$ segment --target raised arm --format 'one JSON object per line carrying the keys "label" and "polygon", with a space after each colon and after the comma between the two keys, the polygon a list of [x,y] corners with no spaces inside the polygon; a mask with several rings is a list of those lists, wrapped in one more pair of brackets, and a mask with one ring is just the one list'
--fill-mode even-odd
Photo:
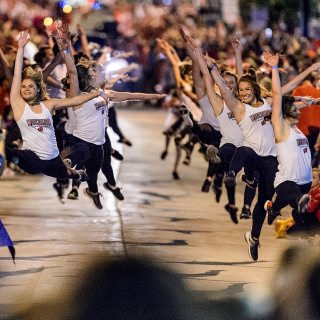
{"label": "raised arm", "polygon": [[10,102],[15,120],[18,120],[21,116],[23,112],[24,108],[25,102],[21,96],[20,93],[22,78],[23,58],[24,48],[30,37],[28,31],[24,31],[19,34],[17,42],[18,42],[18,48],[16,56],[15,63],[13,78],[10,93]]}
{"label": "raised arm", "polygon": [[70,89],[68,93],[69,97],[73,97],[79,95],[80,93],[78,78],[77,70],[74,63],[72,56],[70,54],[70,48],[71,42],[69,30],[69,26],[67,24],[63,24],[60,29],[58,33],[54,35],[58,46],[60,51],[61,56],[64,61],[66,65],[69,78],[70,85]]}
{"label": "raised arm", "polygon": [[180,88],[182,82],[182,78],[180,73],[179,64],[181,62],[176,53],[174,54],[175,51],[165,40],[161,39],[157,39],[157,43],[160,50],[166,55],[172,66],[175,80],[176,82],[177,87]]}
{"label": "raised arm", "polygon": [[204,81],[207,95],[216,117],[220,115],[223,109],[223,102],[222,98],[218,95],[215,92],[213,80],[208,69],[206,60],[201,51],[200,48],[193,46],[194,52],[200,68]]}
{"label": "raised arm", "polygon": [[282,99],[281,86],[279,72],[278,68],[279,56],[278,54],[274,55],[266,52],[263,55],[265,61],[272,69],[272,114],[271,118],[276,142],[281,142],[283,138],[285,131],[285,123],[282,112]]}
{"label": "raised arm", "polygon": [[242,46],[240,41],[241,40],[236,37],[234,37],[231,42],[235,53],[235,61],[236,73],[239,78],[243,75],[243,71],[242,56]]}
{"label": "raised arm", "polygon": [[296,88],[311,72],[320,70],[320,62],[319,62],[312,65],[298,75],[288,83],[283,86],[282,89],[282,94],[285,95],[287,94]]}

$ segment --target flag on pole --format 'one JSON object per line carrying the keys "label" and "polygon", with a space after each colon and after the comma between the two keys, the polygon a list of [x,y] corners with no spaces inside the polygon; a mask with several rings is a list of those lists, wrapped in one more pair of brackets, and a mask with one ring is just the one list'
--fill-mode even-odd
{"label": "flag on pole", "polygon": [[12,241],[5,227],[0,218],[0,246],[7,246],[9,250],[14,263],[15,263],[15,249]]}

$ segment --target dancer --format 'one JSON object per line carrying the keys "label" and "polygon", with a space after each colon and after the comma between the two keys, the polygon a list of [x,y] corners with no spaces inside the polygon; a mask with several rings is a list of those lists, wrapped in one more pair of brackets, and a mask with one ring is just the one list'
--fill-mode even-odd
{"label": "dancer", "polygon": [[[265,121],[265,117],[271,115],[271,108],[268,102],[260,96],[260,88],[256,81],[255,75],[253,71],[244,75],[239,79],[238,86],[240,101],[231,93],[219,72],[216,65],[213,64],[208,66],[212,76],[219,88],[222,96],[226,104],[234,116],[243,134],[243,141],[242,146],[238,148],[236,154],[240,151],[238,156],[234,155],[232,161],[239,172],[242,166],[245,165],[246,175],[250,178],[249,182],[254,182],[255,171],[259,173],[258,190],[258,199],[253,212],[251,232],[245,232],[245,240],[247,241],[249,254],[254,261],[258,260],[258,255],[259,239],[262,227],[266,214],[264,207],[266,200],[271,199],[274,193],[273,183],[277,166],[276,151],[272,126],[269,122]],[[201,51],[197,53],[201,55]]]}
{"label": "dancer", "polygon": [[96,91],[89,94],[67,99],[48,99],[45,89],[41,74],[28,67],[22,73],[23,55],[24,48],[29,39],[29,35],[28,31],[24,31],[19,34],[18,40],[18,48],[15,63],[14,73],[12,85],[10,93],[10,100],[14,117],[20,129],[23,140],[22,150],[6,148],[6,153],[9,158],[16,157],[19,161],[18,165],[26,172],[32,174],[42,173],[51,177],[66,178],[72,178],[80,180],[86,180],[87,176],[83,170],[76,170],[65,164],[60,157],[53,126],[51,112],[71,106],[75,106],[83,103],[100,95],[100,91]]}
{"label": "dancer", "polygon": [[[214,115],[219,120],[222,137],[220,145],[219,154],[217,155],[217,149],[212,151],[222,160],[221,167],[222,171],[217,169],[215,181],[215,186],[220,185],[221,187],[224,172],[228,172],[231,160],[237,148],[241,146],[243,141],[243,136],[241,131],[236,122],[234,117],[220,96],[216,94],[212,80],[207,67],[207,63],[199,48],[195,44],[193,40],[188,36],[184,36],[189,51],[193,59],[200,69],[203,76],[204,83],[208,101],[213,109]],[[235,204],[235,186],[226,185],[228,197],[228,204],[224,207],[230,215],[231,220],[235,223],[238,223],[237,214],[237,208]],[[255,193],[255,188],[246,187],[244,206],[241,213],[241,218],[250,218],[251,214],[249,209],[253,200]],[[237,76],[229,71],[225,71],[222,75],[227,84],[228,90],[235,96],[237,96]]]}
{"label": "dancer", "polygon": [[277,151],[277,157],[279,164],[275,179],[274,185],[277,196],[273,204],[270,199],[266,201],[265,208],[268,213],[268,224],[272,224],[275,218],[280,215],[280,210],[289,204],[293,208],[292,215],[297,221],[299,213],[303,213],[310,199],[308,192],[310,190],[312,178],[311,155],[307,137],[297,128],[300,112],[294,97],[282,96],[278,66],[279,58],[279,54],[273,55],[269,53],[264,53],[264,60],[272,67],[272,117],[271,117],[274,133]]}

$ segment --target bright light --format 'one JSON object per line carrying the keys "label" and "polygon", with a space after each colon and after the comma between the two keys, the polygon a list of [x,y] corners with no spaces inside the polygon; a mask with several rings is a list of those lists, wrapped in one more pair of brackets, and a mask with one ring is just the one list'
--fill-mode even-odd
{"label": "bright light", "polygon": [[72,9],[73,9],[71,5],[66,5],[63,7],[63,11],[66,15],[67,14],[71,13]]}
{"label": "bright light", "polygon": [[50,17],[46,17],[45,19],[44,17],[43,24],[47,27],[48,27],[52,25],[53,23],[53,19]]}
{"label": "bright light", "polygon": [[124,59],[118,58],[120,59],[117,58],[113,59],[105,65],[105,70],[108,78],[116,77],[117,75],[117,71],[124,68],[128,67],[128,62]]}

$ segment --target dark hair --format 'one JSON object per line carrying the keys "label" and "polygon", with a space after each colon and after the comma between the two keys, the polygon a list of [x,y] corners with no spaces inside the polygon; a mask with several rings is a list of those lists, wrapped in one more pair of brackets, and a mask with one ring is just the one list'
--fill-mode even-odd
{"label": "dark hair", "polygon": [[89,92],[94,89],[96,88],[90,84],[91,82],[90,76],[88,74],[89,69],[96,66],[94,65],[97,63],[90,61],[84,61],[76,65],[78,77],[79,85],[80,90],[84,92]]}
{"label": "dark hair", "polygon": [[248,68],[248,72],[241,76],[238,82],[238,86],[240,82],[247,82],[251,84],[253,88],[254,92],[254,94],[257,100],[261,100],[261,89],[257,81],[256,73],[254,69],[250,68],[249,70]]}
{"label": "dark hair", "polygon": [[282,111],[283,117],[292,116],[291,112],[292,106],[295,101],[295,98],[292,96],[283,96],[282,99]]}

